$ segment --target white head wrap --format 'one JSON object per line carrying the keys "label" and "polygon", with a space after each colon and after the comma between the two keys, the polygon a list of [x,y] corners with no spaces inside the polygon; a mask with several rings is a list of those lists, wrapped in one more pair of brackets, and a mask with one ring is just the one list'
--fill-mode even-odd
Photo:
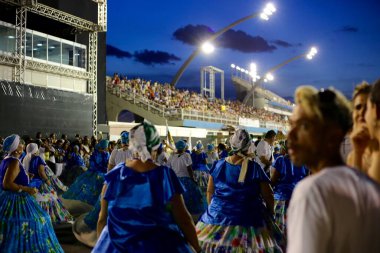
{"label": "white head wrap", "polygon": [[30,162],[32,157],[32,155],[37,154],[38,150],[39,152],[38,145],[35,143],[31,143],[27,145],[26,150],[27,153],[23,161],[23,165],[26,171],[28,171],[30,166]]}
{"label": "white head wrap", "polygon": [[4,140],[3,149],[5,151],[10,155],[12,153],[17,149],[20,142],[20,136],[15,134],[9,136]]}
{"label": "white head wrap", "polygon": [[143,123],[133,128],[130,132],[130,138],[129,142],[130,148],[133,153],[137,152],[141,161],[145,162],[149,159],[151,159],[151,151],[158,149],[160,145],[160,137],[155,127],[149,121],[144,121]]}
{"label": "white head wrap", "polygon": [[249,134],[246,130],[242,128],[238,128],[234,134],[230,139],[230,143],[232,148],[232,153],[237,155],[243,158],[241,169],[239,176],[238,182],[242,184],[245,180],[246,175],[248,168],[248,163],[250,159],[251,158],[245,155],[245,154],[250,146],[251,142],[251,139]]}

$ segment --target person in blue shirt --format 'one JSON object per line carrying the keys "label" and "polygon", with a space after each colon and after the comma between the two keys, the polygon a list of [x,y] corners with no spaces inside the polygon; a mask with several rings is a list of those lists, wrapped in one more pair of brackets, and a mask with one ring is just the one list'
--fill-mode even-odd
{"label": "person in blue shirt", "polygon": [[64,252],[59,243],[55,234],[49,215],[41,208],[32,195],[37,194],[37,189],[29,186],[29,179],[28,174],[19,159],[23,149],[24,145],[19,136],[14,134],[6,138],[4,142],[4,150],[8,154],[0,165],[0,199],[0,252],[51,252],[62,253]]}
{"label": "person in blue shirt", "polygon": [[101,210],[97,227],[99,238],[92,252],[97,253],[117,253],[121,252],[146,253],[170,252],[187,253],[194,252],[192,248],[197,252],[201,252],[192,219],[185,207],[182,197],[184,190],[173,170],[165,166],[159,166],[153,162],[155,153],[160,144],[159,134],[154,126],[145,120],[143,123],[136,126],[130,131],[130,147],[132,151],[138,153],[139,158],[118,165],[105,175],[106,182],[102,192]]}
{"label": "person in blue shirt", "polygon": [[79,214],[87,212],[91,210],[95,205],[99,197],[104,180],[104,176],[107,171],[108,161],[110,156],[107,150],[108,146],[108,140],[101,140],[97,145],[96,143],[95,149],[90,158],[90,168],[86,172],[79,176],[66,192],[62,196],[62,201],[65,207],[73,214]]}
{"label": "person in blue shirt", "polygon": [[202,216],[196,226],[197,233],[202,249],[207,252],[282,252],[283,242],[283,237],[281,232],[272,219],[274,211],[273,201],[273,193],[270,185],[270,181],[261,167],[247,155],[251,140],[248,132],[244,129],[238,128],[230,140],[232,150],[226,159],[222,159],[215,163],[210,172],[210,176],[207,193],[209,205],[207,210]]}
{"label": "person in blue shirt", "polygon": [[287,152],[287,142],[282,145],[281,150],[282,155],[277,158],[275,163],[271,170],[271,181],[274,188],[275,221],[284,234],[286,231],[286,212],[294,189],[297,183],[308,175],[309,173],[308,169],[304,166],[299,167],[294,165],[293,164]]}

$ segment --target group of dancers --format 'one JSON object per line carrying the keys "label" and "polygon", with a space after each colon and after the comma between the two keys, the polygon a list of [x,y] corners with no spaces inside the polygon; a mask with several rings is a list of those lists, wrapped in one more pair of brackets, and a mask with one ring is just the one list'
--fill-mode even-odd
{"label": "group of dancers", "polygon": [[[212,145],[208,145],[206,151],[201,143],[197,143],[193,151],[189,151],[186,141],[180,140],[175,143],[175,149],[169,157],[165,156],[159,134],[154,125],[146,121],[121,134],[122,147],[107,153],[108,140],[100,140],[91,156],[89,169],[78,177],[60,199],[56,197],[58,189],[49,177],[45,164],[38,156],[33,145],[27,147],[27,155],[22,164],[19,159],[24,147],[23,141],[16,135],[8,136],[3,143],[8,155],[0,164],[0,252],[63,252],[55,235],[52,224],[59,221],[73,221],[70,211],[77,217],[73,223],[73,231],[78,240],[92,247],[94,253],[107,252],[280,252],[380,252],[380,242],[376,238],[376,230],[380,225],[380,187],[377,182],[358,170],[347,167],[340,153],[340,146],[351,125],[352,118],[350,105],[339,92],[330,89],[319,91],[311,87],[300,87],[296,92],[296,104],[287,141],[282,143],[275,160],[272,151],[267,152],[267,147],[272,146],[276,135],[270,130],[256,147],[247,131],[238,127],[229,139],[229,153],[221,144],[218,157]],[[379,136],[379,125],[372,125],[371,138],[375,142]],[[380,100],[375,107],[380,111]]]}

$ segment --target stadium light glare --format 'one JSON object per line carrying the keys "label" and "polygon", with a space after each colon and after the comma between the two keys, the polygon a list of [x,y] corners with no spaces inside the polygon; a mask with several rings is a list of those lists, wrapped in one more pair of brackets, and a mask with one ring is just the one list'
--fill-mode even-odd
{"label": "stadium light glare", "polygon": [[275,11],[276,13],[276,9],[275,7],[272,3],[268,3],[263,10],[260,15],[260,18],[264,20],[269,20],[269,18]]}
{"label": "stadium light glare", "polygon": [[236,68],[235,64],[231,64],[231,68],[235,69]]}
{"label": "stadium light glare", "polygon": [[306,58],[310,60],[314,58],[313,57],[318,53],[318,51],[316,47],[312,47],[308,53],[307,52]]}
{"label": "stadium light glare", "polygon": [[236,66],[236,70],[238,70],[239,72],[240,68],[239,66],[238,66]]}
{"label": "stadium light glare", "polygon": [[202,44],[202,51],[207,54],[212,54],[210,53],[214,52],[215,48],[210,42],[206,42]]}
{"label": "stadium light glare", "polygon": [[270,73],[268,73],[266,74],[266,78],[269,82],[270,81],[274,80],[274,76]]}

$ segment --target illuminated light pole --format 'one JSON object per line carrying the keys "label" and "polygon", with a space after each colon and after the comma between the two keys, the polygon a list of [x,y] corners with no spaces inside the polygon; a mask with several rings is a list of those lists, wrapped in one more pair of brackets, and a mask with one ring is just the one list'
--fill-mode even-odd
{"label": "illuminated light pole", "polygon": [[314,47],[312,47],[309,52],[296,56],[285,61],[273,67],[269,70],[265,73],[267,73],[264,78],[260,78],[253,82],[252,88],[249,90],[243,101],[243,104],[247,104],[248,101],[251,96],[253,96],[255,89],[263,82],[265,82],[270,81],[274,79],[273,73],[277,70],[291,62],[301,58],[305,57],[309,60],[313,59],[314,57],[318,52],[318,50]]}
{"label": "illuminated light pole", "polygon": [[[262,12],[258,13],[255,13],[242,18],[234,22],[222,29],[212,35],[207,41],[202,44],[203,45],[208,42],[209,43],[213,42],[213,41],[224,33],[237,25],[247,20],[259,17],[264,20],[268,20],[271,15],[275,12],[276,12],[276,9],[274,5],[270,3],[268,3]],[[177,72],[173,79],[171,83],[172,86],[175,86],[188,66],[193,60],[202,50],[203,46],[201,46],[194,50],[193,52],[189,57],[183,64]]]}

